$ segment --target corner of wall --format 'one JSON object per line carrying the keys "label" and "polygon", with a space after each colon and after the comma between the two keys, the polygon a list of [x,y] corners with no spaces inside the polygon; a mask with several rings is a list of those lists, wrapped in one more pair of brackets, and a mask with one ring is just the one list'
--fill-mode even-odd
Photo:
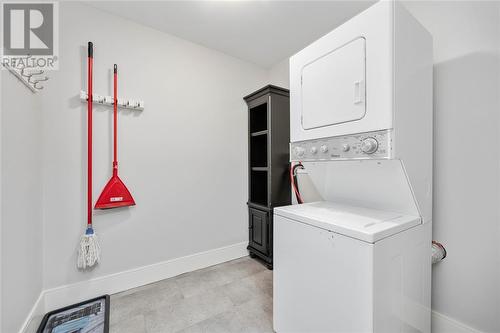
{"label": "corner of wall", "polygon": [[273,65],[268,71],[268,80],[270,84],[289,89],[289,59],[288,57]]}
{"label": "corner of wall", "polygon": [[[0,215],[0,287],[0,331],[5,332],[14,332],[22,329],[39,301],[43,286],[43,268],[41,247],[42,241],[41,209],[42,204],[41,193],[41,178],[37,173],[41,156],[40,123],[40,96],[31,92],[9,72],[2,70],[0,76],[0,102]],[[19,248],[14,251],[4,251],[15,244],[19,244]],[[26,293],[21,297],[17,297],[17,293]],[[29,210],[22,208],[30,206]]]}

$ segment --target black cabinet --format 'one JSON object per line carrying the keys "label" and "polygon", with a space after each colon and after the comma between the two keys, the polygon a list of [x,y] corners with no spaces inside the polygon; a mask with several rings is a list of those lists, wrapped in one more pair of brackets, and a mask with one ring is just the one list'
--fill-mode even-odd
{"label": "black cabinet", "polygon": [[248,169],[249,175],[249,196],[248,200],[249,212],[249,242],[248,249],[252,257],[258,256],[265,261],[268,267],[272,269],[273,227],[273,208],[278,206],[289,205],[291,201],[290,183],[288,178],[289,162],[289,143],[290,139],[289,128],[289,90],[269,85],[245,97],[248,107],[248,119],[249,165]]}
{"label": "black cabinet", "polygon": [[270,244],[269,243],[269,212],[251,208],[249,208],[249,246],[254,249],[262,253],[269,253]]}

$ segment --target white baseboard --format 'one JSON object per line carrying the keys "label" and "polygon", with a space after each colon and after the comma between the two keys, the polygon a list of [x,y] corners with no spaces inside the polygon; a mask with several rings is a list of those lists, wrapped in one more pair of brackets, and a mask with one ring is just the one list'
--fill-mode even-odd
{"label": "white baseboard", "polygon": [[189,272],[243,257],[249,254],[246,249],[247,242],[240,242],[232,245],[203,252],[125,271],[76,283],[45,290],[41,294],[37,303],[30,314],[22,328],[20,333],[27,333],[26,330],[30,322],[35,315],[39,313],[44,313],[72,304],[76,303],[105,294],[113,294],[179,275],[183,273]]}
{"label": "white baseboard", "polygon": [[482,333],[482,332],[472,328],[454,319],[432,310],[432,333]]}

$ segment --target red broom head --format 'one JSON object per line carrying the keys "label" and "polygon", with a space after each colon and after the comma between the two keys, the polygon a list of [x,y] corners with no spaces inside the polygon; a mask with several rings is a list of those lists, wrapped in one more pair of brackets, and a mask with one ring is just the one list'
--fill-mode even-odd
{"label": "red broom head", "polygon": [[108,209],[135,205],[135,202],[131,194],[125,185],[122,181],[117,175],[113,175],[104,188],[95,205],[95,209]]}

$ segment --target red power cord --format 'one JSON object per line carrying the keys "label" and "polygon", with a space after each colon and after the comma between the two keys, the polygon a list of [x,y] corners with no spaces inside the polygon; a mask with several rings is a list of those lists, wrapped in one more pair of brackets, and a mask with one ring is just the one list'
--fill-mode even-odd
{"label": "red power cord", "polygon": [[303,168],[303,166],[300,162],[295,165],[294,166],[292,162],[290,165],[290,179],[291,185],[297,199],[298,204],[302,204],[303,202],[302,198],[298,189],[297,185],[295,181],[295,172],[296,168]]}

